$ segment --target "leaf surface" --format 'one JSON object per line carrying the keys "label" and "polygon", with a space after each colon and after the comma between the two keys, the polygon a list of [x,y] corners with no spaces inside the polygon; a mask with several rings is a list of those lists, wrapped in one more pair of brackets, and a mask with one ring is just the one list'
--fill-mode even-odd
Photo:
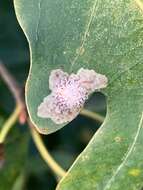
{"label": "leaf surface", "polygon": [[39,119],[36,114],[38,105],[49,92],[48,87],[48,81],[49,73],[54,69],[61,68],[65,71],[70,72],[75,72],[82,67],[93,69],[98,72],[107,76],[109,80],[108,87],[103,92],[107,97],[107,115],[104,123],[86,148],[77,159],[65,177],[60,183],[57,188],[59,190],[77,190],[81,189],[88,190],[94,189],[103,190],[118,190],[122,189],[131,190],[136,190],[141,189],[143,178],[143,153],[142,149],[143,139],[143,79],[142,75],[143,67],[143,2],[140,0],[107,0],[103,1],[95,0],[60,0],[44,0],[40,1],[36,0],[15,0],[15,8],[18,19],[29,41],[31,53],[31,68],[28,80],[26,93],[27,103],[30,115],[40,132],[47,133],[51,133],[64,126],[56,125],[48,119]]}

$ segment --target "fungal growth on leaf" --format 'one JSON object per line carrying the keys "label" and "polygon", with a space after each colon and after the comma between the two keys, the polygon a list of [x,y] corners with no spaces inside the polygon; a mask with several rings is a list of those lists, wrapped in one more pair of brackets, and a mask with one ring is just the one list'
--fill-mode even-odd
{"label": "fungal growth on leaf", "polygon": [[88,98],[88,96],[96,90],[99,90],[106,87],[108,81],[106,76],[95,72],[94,70],[90,70],[81,68],[76,74],[73,73],[69,75],[68,73],[62,71],[61,69],[53,70],[50,75],[49,80],[49,87],[51,91],[51,94],[44,98],[43,102],[39,105],[37,115],[42,118],[50,118],[54,123],[59,124],[65,123],[71,121],[78,115],[80,111],[83,107],[85,102]]}

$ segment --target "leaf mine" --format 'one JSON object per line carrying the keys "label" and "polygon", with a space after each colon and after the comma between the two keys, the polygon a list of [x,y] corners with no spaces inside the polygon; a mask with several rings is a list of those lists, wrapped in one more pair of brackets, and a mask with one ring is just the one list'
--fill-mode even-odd
{"label": "leaf mine", "polygon": [[57,124],[60,124],[72,121],[79,113],[88,97],[88,96],[96,90],[99,90],[106,87],[108,81],[106,76],[95,72],[94,70],[90,70],[81,68],[75,75],[74,73],[70,74],[64,72],[60,69],[53,70],[50,75],[49,80],[49,87],[51,91],[51,94],[44,98],[43,102],[38,106],[38,110],[37,115],[42,118],[49,118],[54,122]]}

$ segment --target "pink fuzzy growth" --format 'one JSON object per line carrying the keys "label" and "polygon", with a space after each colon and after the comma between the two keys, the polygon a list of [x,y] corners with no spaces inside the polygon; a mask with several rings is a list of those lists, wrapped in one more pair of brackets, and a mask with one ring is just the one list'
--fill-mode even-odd
{"label": "pink fuzzy growth", "polygon": [[66,73],[59,69],[55,70],[52,71],[50,76],[49,79],[49,87],[52,91],[51,94],[46,97],[43,101],[38,108],[38,112],[37,115],[42,118],[51,118],[56,124],[60,124],[68,122],[74,119],[79,113],[89,95],[90,94],[96,90],[107,86],[107,78],[103,75],[97,73],[93,70],[90,70],[81,68],[78,72],[77,74],[73,74],[69,75],[70,74]]}

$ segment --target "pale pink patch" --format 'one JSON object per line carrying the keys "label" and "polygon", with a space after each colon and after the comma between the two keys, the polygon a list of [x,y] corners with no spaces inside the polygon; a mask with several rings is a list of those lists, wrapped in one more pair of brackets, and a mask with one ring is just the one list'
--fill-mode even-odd
{"label": "pale pink patch", "polygon": [[108,81],[106,76],[97,73],[93,70],[90,70],[81,68],[77,73],[78,74],[69,74],[59,69],[55,70],[52,71],[49,78],[49,87],[51,91],[52,91],[50,95],[47,96],[39,106],[37,115],[42,118],[51,118],[56,124],[60,124],[68,122],[74,119],[79,113],[85,102],[90,94],[96,90],[98,90],[107,86]]}

